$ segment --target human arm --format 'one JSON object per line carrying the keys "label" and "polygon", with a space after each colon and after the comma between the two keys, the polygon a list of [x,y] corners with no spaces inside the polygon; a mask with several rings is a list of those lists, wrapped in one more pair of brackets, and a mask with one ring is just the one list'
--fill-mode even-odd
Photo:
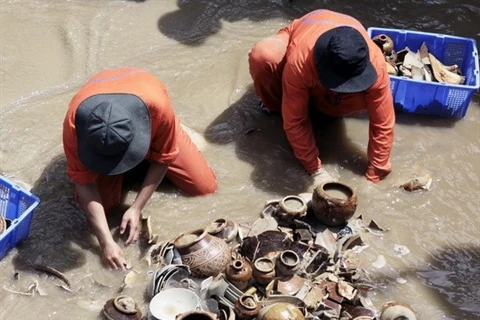
{"label": "human arm", "polygon": [[97,238],[102,251],[102,259],[106,265],[113,269],[125,269],[125,261],[122,250],[114,240],[110,232],[98,189],[95,182],[85,184],[81,184],[75,183],[76,190],[80,207],[85,214],[89,223],[92,227]]}
{"label": "human arm", "polygon": [[168,165],[157,163],[151,163],[143,182],[140,191],[131,207],[124,213],[120,227],[120,233],[123,234],[128,226],[129,228],[129,236],[126,242],[127,245],[137,240],[140,232],[140,218],[141,212],[148,201],[164,177],[168,169]]}
{"label": "human arm", "polygon": [[309,91],[302,83],[298,74],[294,67],[287,63],[284,69],[282,84],[283,91],[282,102],[282,107],[283,127],[287,137],[292,147],[295,156],[304,167],[309,175],[321,168],[321,162],[319,158],[319,153],[316,144],[312,126],[309,116],[308,102],[309,98]]}
{"label": "human arm", "polygon": [[391,172],[391,168],[390,155],[393,143],[395,118],[392,93],[391,94],[389,76],[385,70],[377,68],[378,78],[372,87],[367,90],[366,95],[366,101],[369,118],[369,138],[367,156],[368,154],[368,166],[365,175],[368,180],[377,183]]}

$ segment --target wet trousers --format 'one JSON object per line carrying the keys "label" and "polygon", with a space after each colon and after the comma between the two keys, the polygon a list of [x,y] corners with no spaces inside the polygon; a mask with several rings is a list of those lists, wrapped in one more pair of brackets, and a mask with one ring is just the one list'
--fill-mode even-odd
{"label": "wet trousers", "polygon": [[289,37],[284,32],[258,41],[249,53],[249,69],[254,85],[254,89],[268,111],[277,113],[281,111],[282,97],[282,75],[286,60],[285,56],[288,44]]}
{"label": "wet trousers", "polygon": [[[169,165],[166,176],[172,184],[186,194],[194,196],[211,194],[215,192],[217,187],[217,182],[215,173],[197,147],[192,141],[186,132],[180,127],[177,134],[177,144],[179,149],[179,153],[175,161]],[[97,185],[105,212],[108,213],[122,201],[122,189],[125,176],[131,172],[127,172],[123,174],[110,176],[99,176],[96,181]],[[147,171],[145,170],[137,170],[134,168],[132,172]],[[139,166],[144,165],[142,162]],[[139,180],[143,181],[143,177]]]}

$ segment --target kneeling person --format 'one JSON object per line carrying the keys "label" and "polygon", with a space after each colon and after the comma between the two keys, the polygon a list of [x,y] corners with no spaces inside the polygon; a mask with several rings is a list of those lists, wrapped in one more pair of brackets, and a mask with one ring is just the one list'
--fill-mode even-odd
{"label": "kneeling person", "polygon": [[121,202],[124,173],[132,169],[145,160],[150,164],[135,201],[123,215],[120,230],[121,235],[129,228],[127,244],[135,242],[139,236],[141,211],[163,179],[167,177],[173,185],[189,195],[205,195],[215,192],[217,185],[215,173],[181,126],[179,120],[174,114],[166,88],[155,76],[141,69],[128,68],[102,71],[94,76],[79,90],[70,103],[64,122],[63,135],[64,150],[67,158],[67,175],[75,185],[75,196],[80,209],[85,213],[94,230],[102,250],[102,260],[112,269],[124,269],[125,261],[122,250],[113,239],[108,226],[106,215]]}

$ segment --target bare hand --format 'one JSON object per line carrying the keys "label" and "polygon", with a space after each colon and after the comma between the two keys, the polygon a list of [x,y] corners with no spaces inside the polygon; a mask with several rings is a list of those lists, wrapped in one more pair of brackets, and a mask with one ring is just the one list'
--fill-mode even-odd
{"label": "bare hand", "polygon": [[115,270],[122,269],[120,270],[125,270],[125,268],[126,262],[124,258],[122,249],[119,247],[117,243],[113,242],[111,242],[102,248],[102,259],[105,264],[110,268]]}
{"label": "bare hand", "polygon": [[124,234],[125,231],[128,225],[129,229],[129,235],[126,244],[128,245],[137,241],[139,237],[141,227],[140,224],[140,219],[141,211],[133,207],[131,207],[124,213],[120,227],[120,234]]}

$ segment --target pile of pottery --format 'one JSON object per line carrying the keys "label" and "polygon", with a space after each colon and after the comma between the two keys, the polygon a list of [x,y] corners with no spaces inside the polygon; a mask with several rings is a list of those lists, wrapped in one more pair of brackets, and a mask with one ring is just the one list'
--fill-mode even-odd
{"label": "pile of pottery", "polygon": [[434,82],[438,82],[450,84],[465,84],[465,77],[461,75],[461,71],[457,65],[447,66],[443,65],[433,54],[429,53],[426,43],[423,43],[419,50],[415,53],[407,47],[397,52],[394,49],[394,43],[391,38],[384,34],[379,34],[371,39],[381,48],[385,58],[388,73],[392,75],[403,76],[416,80],[420,80]]}
{"label": "pile of pottery", "polygon": [[[363,243],[351,219],[357,208],[357,195],[348,185],[338,182],[329,182],[318,186],[311,194],[290,195],[283,198],[267,201],[259,219],[249,226],[239,225],[231,220],[219,219],[203,229],[196,230],[182,234],[172,240],[154,244],[148,252],[149,260],[159,264],[146,289],[149,297],[148,320],[283,320],[326,319],[357,320],[378,319],[378,312],[367,295],[372,286],[365,272],[356,267],[355,255],[362,250]],[[409,306],[391,302],[383,307],[380,320],[406,319],[415,320],[415,315]],[[116,319],[136,319],[133,314],[130,318],[111,318]],[[135,304],[130,303],[130,309],[135,310]]]}

